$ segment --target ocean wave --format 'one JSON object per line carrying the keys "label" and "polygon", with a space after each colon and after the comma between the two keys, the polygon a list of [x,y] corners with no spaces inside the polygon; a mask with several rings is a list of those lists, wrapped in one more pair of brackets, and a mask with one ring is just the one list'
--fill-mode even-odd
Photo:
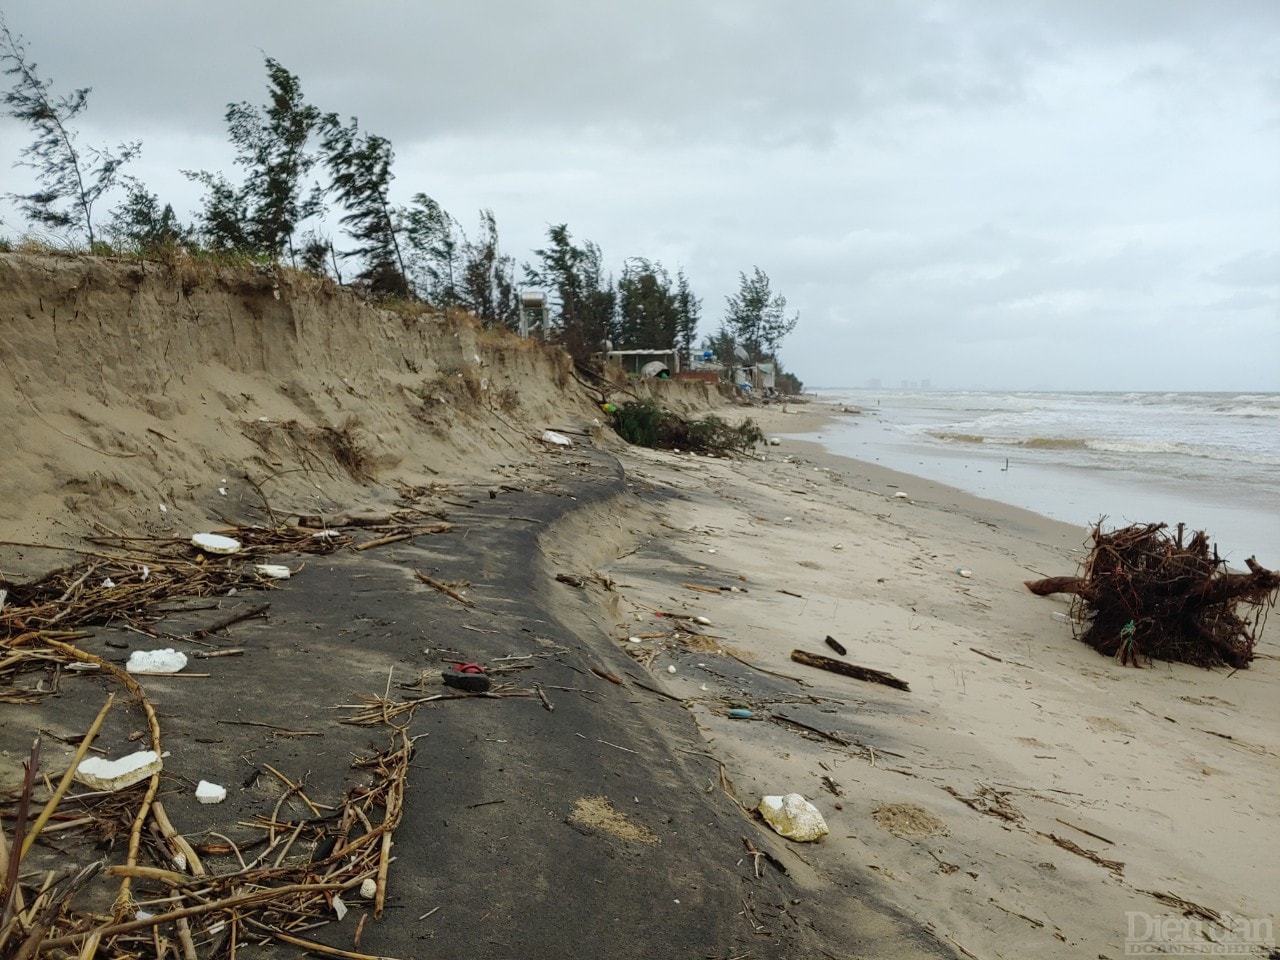
{"label": "ocean wave", "polygon": [[1088,449],[1091,441],[1077,438],[1055,437],[1042,437],[1020,438],[941,430],[925,431],[936,439],[952,443],[1022,447],[1036,449]]}
{"label": "ocean wave", "polygon": [[947,430],[930,430],[927,435],[944,442],[965,445],[981,445],[1049,451],[1088,451],[1105,454],[1138,455],[1167,455],[1269,466],[1280,466],[1280,457],[1266,453],[1232,450],[1229,454],[1221,448],[1176,441],[1154,439],[1088,438],[1056,436],[1017,437]]}

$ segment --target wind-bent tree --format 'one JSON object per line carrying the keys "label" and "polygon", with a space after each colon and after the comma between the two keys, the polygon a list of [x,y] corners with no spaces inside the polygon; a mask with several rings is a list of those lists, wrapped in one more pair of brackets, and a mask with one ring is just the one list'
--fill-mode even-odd
{"label": "wind-bent tree", "polygon": [[768,276],[757,265],[751,277],[740,272],[740,287],[737,294],[726,298],[727,306],[722,331],[728,333],[734,342],[746,349],[752,363],[767,358],[775,359],[780,342],[794,329],[799,315],[786,316],[786,298],[772,293]]}
{"label": "wind-bent tree", "polygon": [[114,245],[120,248],[144,255],[190,243],[193,238],[193,230],[180,222],[170,204],[161,205],[158,196],[147,191],[141,182],[133,178],[126,178],[127,190],[125,200],[114,209],[112,218],[108,226],[108,233]]}
{"label": "wind-bent tree", "polygon": [[582,360],[600,351],[604,341],[616,339],[616,294],[611,279],[604,276],[600,248],[589,240],[580,247],[574,245],[566,223],[548,227],[548,247],[534,250],[539,264],[525,264],[525,280],[528,285],[546,288],[551,292],[555,311],[553,319],[559,341],[575,360]]}
{"label": "wind-bent tree", "polygon": [[21,158],[14,165],[33,169],[42,188],[30,194],[6,193],[32,223],[74,235],[85,235],[91,250],[97,241],[93,217],[94,204],[116,184],[121,168],[139,154],[140,142],[120,143],[114,152],[106,148],[80,147],[71,123],[85,110],[91,88],[80,88],[67,95],[55,97],[51,92],[52,80],[40,80],[36,64],[28,59],[22,38],[13,34],[0,14],[0,61],[6,75],[14,78],[12,88],[2,97],[8,114],[31,127],[36,139],[21,151]]}
{"label": "wind-bent tree", "polygon": [[244,183],[237,188],[218,173],[183,171],[189,178],[207,187],[200,224],[207,243],[216,249],[243,250],[276,259],[285,254],[295,260],[294,236],[300,223],[322,211],[322,190],[314,182],[308,190],[305,181],[320,157],[306,147],[320,125],[321,113],[305,102],[299,79],[270,57],[266,58],[270,102],[261,108],[245,102],[228,104],[225,116],[231,141],[236,149],[235,163],[246,171]]}
{"label": "wind-bent tree", "polygon": [[514,257],[500,253],[498,231],[495,214],[489,208],[480,211],[480,227],[476,240],[465,242],[459,293],[461,303],[486,327],[503,326],[514,330],[519,324],[519,311],[516,292]]}
{"label": "wind-bent tree", "polygon": [[420,296],[426,301],[438,307],[445,308],[459,304],[459,282],[462,271],[462,251],[465,241],[460,225],[438,202],[424,193],[416,193],[403,214],[406,253],[410,272]]}
{"label": "wind-bent tree", "polygon": [[345,211],[339,220],[356,244],[356,248],[340,253],[343,258],[359,257],[362,263],[357,278],[366,282],[373,295],[410,298],[414,296],[400,243],[402,230],[401,212],[392,208],[389,197],[394,155],[390,141],[377,135],[360,133],[356,117],[344,126],[333,113],[323,119],[322,151],[332,179],[331,188]]}

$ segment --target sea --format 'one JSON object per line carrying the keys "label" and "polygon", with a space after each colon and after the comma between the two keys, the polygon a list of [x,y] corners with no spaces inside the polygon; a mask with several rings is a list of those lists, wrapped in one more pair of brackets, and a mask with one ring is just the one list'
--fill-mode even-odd
{"label": "sea", "polygon": [[1188,531],[1204,530],[1232,569],[1244,569],[1244,559],[1251,556],[1270,569],[1280,568],[1280,393],[992,392],[829,388],[815,391],[820,399],[860,411],[803,438],[817,441],[831,453],[872,462],[1080,526],[1085,534],[1100,520],[1105,531],[1133,523],[1185,523]]}

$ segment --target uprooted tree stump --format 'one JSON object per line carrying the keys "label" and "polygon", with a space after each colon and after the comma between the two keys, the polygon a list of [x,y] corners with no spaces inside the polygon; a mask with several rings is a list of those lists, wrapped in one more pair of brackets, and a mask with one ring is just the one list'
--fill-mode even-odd
{"label": "uprooted tree stump", "polygon": [[1044,596],[1054,593],[1072,594],[1077,637],[1100,652],[1137,667],[1143,657],[1210,667],[1224,665],[1242,670],[1252,661],[1257,637],[1280,588],[1280,572],[1266,570],[1252,557],[1245,561],[1249,573],[1230,573],[1202,530],[1184,542],[1185,525],[1178,524],[1175,535],[1168,534],[1166,524],[1133,525],[1104,533],[1099,521],[1092,533],[1094,545],[1080,576],[1048,578],[1025,583],[1032,592]]}

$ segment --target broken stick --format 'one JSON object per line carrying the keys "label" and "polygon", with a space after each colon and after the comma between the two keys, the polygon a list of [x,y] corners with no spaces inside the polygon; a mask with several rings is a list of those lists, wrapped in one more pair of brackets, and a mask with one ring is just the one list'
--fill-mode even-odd
{"label": "broken stick", "polygon": [[264,603],[234,613],[215,622],[208,627],[195,631],[192,636],[197,639],[201,639],[236,623],[263,615],[268,611],[270,604]]}
{"label": "broken stick", "polygon": [[437,580],[419,571],[415,571],[417,576],[421,581],[453,599],[468,607],[473,607],[474,603],[448,585]]}
{"label": "broken stick", "polygon": [[906,691],[910,689],[908,683],[889,673],[848,663],[797,649],[791,652],[791,660],[795,662],[834,673],[854,679],[880,684]]}

